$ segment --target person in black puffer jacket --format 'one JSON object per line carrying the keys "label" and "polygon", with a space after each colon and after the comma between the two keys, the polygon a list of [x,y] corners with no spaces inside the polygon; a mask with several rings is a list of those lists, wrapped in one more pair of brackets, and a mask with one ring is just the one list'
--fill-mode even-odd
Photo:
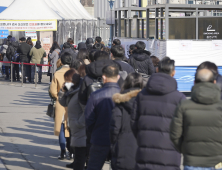
{"label": "person in black puffer jacket", "polygon": [[151,53],[150,52],[145,50],[146,46],[144,42],[140,41],[139,40],[136,44],[136,50],[134,50],[132,55],[131,55],[129,59],[129,63],[134,69],[138,69],[139,74],[140,73],[144,73],[148,75],[151,75],[156,72],[155,71],[152,61],[150,57]]}
{"label": "person in black puffer jacket", "polygon": [[[20,59],[21,64],[22,62],[25,63],[30,63],[31,57],[30,58],[29,53],[31,49],[30,44],[29,46],[26,42],[26,38],[25,37],[21,37],[23,38],[20,38],[20,45],[17,50],[17,53],[19,53]],[[28,69],[31,68],[26,65],[24,65],[23,68],[23,73],[22,71],[23,77],[23,83],[26,83],[26,77],[30,78],[29,79],[29,82],[31,82],[31,70]]]}
{"label": "person in black puffer jacket", "polygon": [[116,104],[115,108],[113,110],[111,122],[110,127],[110,132],[112,156],[111,164],[113,170],[134,170],[136,163],[135,159],[136,155],[137,147],[136,139],[133,134],[130,124],[131,110],[133,110],[133,102],[134,102],[137,95],[141,90],[143,87],[143,80],[141,75],[137,73],[132,73],[127,76],[127,77],[123,85],[122,92],[113,95],[113,100]]}
{"label": "person in black puffer jacket", "polygon": [[61,57],[61,56],[65,54],[66,52],[70,54],[72,56],[72,60],[75,60],[77,56],[77,53],[71,48],[72,46],[73,45],[67,42],[63,44],[63,49],[61,53],[60,54],[60,59]]}
{"label": "person in black puffer jacket", "polygon": [[139,93],[134,103],[134,107],[132,112],[131,121],[131,125],[135,136],[137,140],[138,148],[136,158],[136,170],[180,170],[181,157],[174,147],[170,139],[170,124],[177,106],[181,100],[185,99],[185,96],[181,93],[177,91],[177,82],[173,77],[175,73],[175,68],[174,61],[167,57],[165,57],[159,64],[158,69],[158,73],[153,74],[150,78],[148,82],[146,87]]}

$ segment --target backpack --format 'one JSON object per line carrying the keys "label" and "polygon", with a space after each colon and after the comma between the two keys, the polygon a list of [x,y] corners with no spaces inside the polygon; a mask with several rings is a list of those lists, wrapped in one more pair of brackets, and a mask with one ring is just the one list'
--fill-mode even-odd
{"label": "backpack", "polygon": [[97,78],[99,79],[93,79],[92,85],[91,83],[87,88],[87,98],[88,100],[91,94],[92,93],[102,88],[103,86],[102,78]]}
{"label": "backpack", "polygon": [[18,54],[16,50],[15,53],[13,57],[12,56],[12,61],[15,62],[19,62],[20,60],[19,52]]}
{"label": "backpack", "polygon": [[143,84],[145,87],[150,77],[150,75],[148,75],[145,73],[140,73],[138,69],[139,68],[134,58],[132,56],[133,62],[133,66],[135,70],[135,72],[141,75],[143,79]]}

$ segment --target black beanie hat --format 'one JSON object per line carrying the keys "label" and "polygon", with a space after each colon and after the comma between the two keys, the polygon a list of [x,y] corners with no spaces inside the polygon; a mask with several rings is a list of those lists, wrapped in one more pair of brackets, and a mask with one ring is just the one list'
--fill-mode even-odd
{"label": "black beanie hat", "polygon": [[85,48],[86,48],[86,44],[84,42],[80,42],[78,45],[78,50]]}

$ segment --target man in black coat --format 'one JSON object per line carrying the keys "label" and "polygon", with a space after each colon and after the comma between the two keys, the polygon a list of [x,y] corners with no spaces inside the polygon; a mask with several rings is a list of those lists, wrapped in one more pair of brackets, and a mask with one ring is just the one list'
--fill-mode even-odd
{"label": "man in black coat", "polygon": [[222,102],[220,99],[221,96],[220,91],[220,87],[216,83],[215,76],[211,70],[205,69],[197,70],[195,77],[195,84],[192,89],[191,96],[191,100],[187,100],[182,102],[177,108],[174,116],[172,120],[170,131],[170,137],[178,151],[182,153],[184,157],[184,170],[206,170],[221,169],[221,165],[216,168],[214,167],[221,162],[222,158],[222,138],[221,140],[222,132]]}
{"label": "man in black coat", "polygon": [[138,72],[141,73],[145,73],[147,75],[153,75],[151,74],[155,73],[155,69],[153,65],[152,61],[150,57],[151,53],[150,52],[145,50],[146,46],[146,44],[142,41],[138,41],[136,44],[136,50],[134,50],[132,55],[131,55],[129,59],[129,63],[134,69],[138,69]]}
{"label": "man in black coat", "polygon": [[71,47],[73,46],[69,43],[68,42],[64,43],[62,52],[60,54],[60,59],[61,57],[61,56],[65,54],[66,52],[70,54],[72,56],[72,60],[75,60],[77,56],[77,54]]}
{"label": "man in black coat", "polygon": [[181,93],[177,91],[177,82],[173,77],[175,74],[175,68],[174,61],[167,57],[165,57],[160,63],[158,69],[158,73],[153,74],[150,78],[148,82],[146,87],[139,93],[134,103],[134,109],[131,118],[131,123],[132,129],[137,140],[138,148],[136,158],[136,170],[180,170],[181,157],[174,147],[170,139],[170,124],[174,113],[177,106],[181,100],[185,99],[185,96]]}
{"label": "man in black coat", "polygon": [[[21,64],[22,62],[25,63],[30,63],[30,59],[31,59],[29,55],[29,53],[31,49],[30,44],[29,46],[26,42],[26,38],[25,37],[21,37],[23,38],[20,38],[20,45],[17,50],[17,53],[19,53],[20,59]],[[23,68],[23,73],[22,71],[23,79],[23,83],[26,83],[26,75],[29,79],[29,82],[31,82],[31,70],[27,69],[30,68],[26,65],[24,65]]]}
{"label": "man in black coat", "polygon": [[98,36],[95,38],[95,44],[93,45],[93,49],[101,50],[104,46],[105,47],[102,43],[102,38]]}
{"label": "man in black coat", "polygon": [[114,107],[114,103],[112,99],[113,94],[121,92],[119,86],[117,82],[119,78],[119,69],[115,64],[106,66],[102,70],[102,77],[104,85],[103,88],[92,93],[87,103],[85,111],[85,118],[86,128],[91,137],[91,143],[92,145],[90,149],[89,159],[88,166],[87,170],[101,170],[109,153],[110,149],[110,141],[109,130],[112,112],[112,110]]}
{"label": "man in black coat", "polygon": [[88,98],[88,87],[94,82],[92,81],[102,80],[102,71],[103,67],[107,66],[108,65],[112,65],[113,63],[113,61],[109,59],[109,54],[103,51],[99,51],[95,53],[94,59],[95,61],[86,66],[86,74],[87,74],[83,80],[82,84],[80,88],[78,98],[79,96],[79,101],[82,105],[86,105]]}
{"label": "man in black coat", "polygon": [[114,45],[116,46],[112,46],[111,51],[111,59],[115,61],[113,62],[115,62],[120,65],[122,70],[127,72],[129,74],[135,72],[134,68],[130,65],[124,61],[123,60],[125,55],[125,51],[123,47],[120,45]]}

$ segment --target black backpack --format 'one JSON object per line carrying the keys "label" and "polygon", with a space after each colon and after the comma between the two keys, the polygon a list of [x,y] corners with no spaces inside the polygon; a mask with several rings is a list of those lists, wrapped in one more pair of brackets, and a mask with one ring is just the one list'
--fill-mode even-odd
{"label": "black backpack", "polygon": [[87,98],[88,100],[91,94],[92,93],[102,88],[103,86],[102,78],[97,78],[99,79],[93,79],[92,85],[91,83],[87,88]]}

